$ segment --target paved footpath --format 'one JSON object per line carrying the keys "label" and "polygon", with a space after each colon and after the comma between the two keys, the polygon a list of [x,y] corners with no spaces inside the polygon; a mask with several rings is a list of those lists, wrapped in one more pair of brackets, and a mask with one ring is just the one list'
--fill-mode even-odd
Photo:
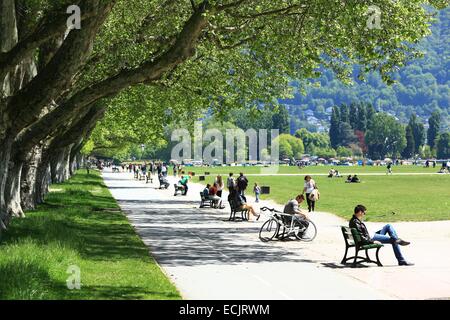
{"label": "paved footpath", "polygon": [[[228,222],[229,208],[221,210],[199,207],[199,193],[203,187],[199,184],[190,184],[188,196],[173,196],[173,184],[166,190],[158,190],[159,185],[157,181],[152,184],[134,180],[132,174],[104,171],[103,176],[106,184],[136,230],[162,268],[176,285],[185,299],[228,299],[249,300],[271,299],[275,300],[308,299],[450,299],[450,221],[415,223],[394,223],[400,235],[413,243],[409,247],[402,247],[405,256],[417,264],[412,267],[398,267],[390,246],[380,250],[380,259],[385,266],[381,268],[374,265],[366,268],[345,268],[339,264],[344,252],[344,245],[339,225],[348,225],[345,220],[328,213],[316,212],[312,218],[318,226],[318,237],[311,243],[292,241],[262,243],[258,238],[259,228],[265,220],[264,216],[257,222]],[[377,223],[367,223],[369,230],[376,231],[383,224]],[[270,201],[261,201],[260,206],[281,207]],[[168,177],[172,183],[177,180],[173,177]]]}

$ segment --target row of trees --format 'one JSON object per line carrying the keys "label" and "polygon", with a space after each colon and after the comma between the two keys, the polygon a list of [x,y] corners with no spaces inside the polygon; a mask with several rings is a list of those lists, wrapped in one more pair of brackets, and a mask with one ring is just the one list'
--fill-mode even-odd
{"label": "row of trees", "polygon": [[[410,118],[409,122],[405,127],[394,117],[388,114],[381,112],[376,112],[375,108],[369,104],[358,104],[354,103],[349,106],[345,105],[338,106],[333,107],[330,123],[329,137],[332,147],[338,149],[347,148],[352,150],[351,154],[362,155],[366,155],[372,158],[377,159],[383,158],[387,156],[396,157],[412,158],[419,156],[429,158],[431,157],[446,158],[450,157],[448,150],[448,134],[444,133],[440,134],[441,122],[440,112],[434,111],[428,121],[429,125],[427,136],[425,126],[420,121],[414,113]],[[427,139],[428,145],[424,145]]]}
{"label": "row of trees", "polygon": [[[285,96],[290,79],[307,79],[319,76],[316,71],[319,65],[332,70],[342,78],[349,77],[344,67],[347,63],[365,65],[363,72],[379,71],[386,82],[393,68],[413,58],[416,49],[412,45],[429,34],[430,14],[423,8],[427,5],[446,6],[446,0],[401,0],[404,4],[387,0],[379,0],[377,4],[385,13],[382,30],[366,28],[368,4],[358,0],[330,2],[319,0],[194,0],[186,1],[156,0],[2,0],[0,7],[0,229],[4,229],[13,216],[23,217],[23,209],[29,209],[43,201],[49,183],[65,181],[73,172],[78,155],[100,119],[117,105],[121,108],[136,97],[136,90],[141,93],[152,115],[165,115],[154,129],[156,136],[161,128],[179,120],[179,115],[189,113],[188,122],[196,118],[200,110],[210,107],[216,114],[224,114],[238,106],[248,107]],[[67,7],[77,4],[81,10],[81,29],[67,29]],[[138,125],[145,126],[148,119],[144,118]],[[106,135],[115,135],[114,129]]]}

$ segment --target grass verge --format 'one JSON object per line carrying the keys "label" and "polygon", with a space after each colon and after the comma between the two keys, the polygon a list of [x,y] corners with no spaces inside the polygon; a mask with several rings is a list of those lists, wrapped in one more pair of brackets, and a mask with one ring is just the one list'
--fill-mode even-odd
{"label": "grass verge", "polygon": [[[104,184],[97,172],[87,175],[85,171],[81,171],[66,183],[52,186],[54,191],[48,194],[45,204],[41,205],[34,211],[27,213],[27,218],[13,220],[9,230],[3,234],[0,244],[0,299],[166,299],[181,299],[180,294],[149,254],[148,249],[137,235]],[[81,290],[69,290],[66,281],[72,275],[67,272],[70,266],[77,266],[80,270]]]}

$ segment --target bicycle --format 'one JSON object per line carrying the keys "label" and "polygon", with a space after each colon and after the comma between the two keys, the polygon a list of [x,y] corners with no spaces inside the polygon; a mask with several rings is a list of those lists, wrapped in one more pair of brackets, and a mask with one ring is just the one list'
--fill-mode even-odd
{"label": "bicycle", "polygon": [[[313,241],[317,234],[317,226],[310,220],[294,215],[283,213],[274,209],[275,208],[262,207],[260,211],[270,211],[270,217],[262,226],[259,233],[259,237],[262,242],[266,242],[270,241],[275,237],[281,240],[293,236],[297,239],[302,241],[309,242]],[[280,233],[281,228],[283,228],[282,232]]]}

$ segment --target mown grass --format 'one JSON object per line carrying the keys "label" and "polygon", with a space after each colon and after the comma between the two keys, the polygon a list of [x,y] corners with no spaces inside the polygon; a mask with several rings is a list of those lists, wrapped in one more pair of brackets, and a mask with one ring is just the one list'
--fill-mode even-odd
{"label": "mown grass", "polygon": [[[356,184],[344,184],[345,178],[328,178],[324,176],[313,176],[321,194],[321,198],[317,204],[316,210],[330,212],[345,218],[351,217],[354,206],[361,203],[369,209],[365,220],[372,221],[392,222],[399,221],[427,221],[450,220],[450,175],[395,175],[389,176],[384,175],[378,176],[361,176],[362,183]],[[250,183],[248,192],[251,192],[254,182],[258,182],[260,186],[271,186],[270,194],[261,196],[262,199],[272,199],[282,205],[297,194],[302,192],[304,183],[303,176],[248,176]],[[207,176],[206,183],[210,183],[214,176]],[[193,180],[198,182],[198,176]],[[303,208],[307,207],[305,202]]]}
{"label": "mown grass", "polygon": [[[103,183],[101,177],[95,172],[88,175],[84,172],[80,172],[69,181],[63,184],[53,186],[54,191],[47,196],[46,203],[33,212],[28,212],[26,219],[15,219],[7,232],[3,234],[0,244],[0,299],[180,299],[180,295],[150,255],[147,248],[136,234],[126,218],[119,210],[116,203]],[[66,281],[70,275],[66,270],[73,264],[81,269],[81,290],[68,290]]]}
{"label": "mown grass", "polygon": [[[210,174],[218,174],[227,175],[231,172],[235,174],[242,172],[246,174],[273,174],[271,173],[280,174],[327,174],[332,167],[333,166],[325,166],[322,165],[318,166],[309,166],[301,169],[295,166],[279,166],[277,170],[272,167],[267,168],[260,166],[251,166],[247,167],[237,166],[215,167],[185,167],[184,170],[197,173],[195,175],[202,175],[206,172],[210,172]],[[335,166],[332,168],[339,170],[340,173],[345,174],[355,174],[364,173],[368,174],[375,173],[386,173],[386,166]],[[438,172],[440,168],[440,165],[435,168],[430,167],[425,169],[423,166],[405,165],[403,166],[399,165],[392,168],[394,173],[426,173],[433,174]],[[170,173],[173,171],[170,168]]]}

